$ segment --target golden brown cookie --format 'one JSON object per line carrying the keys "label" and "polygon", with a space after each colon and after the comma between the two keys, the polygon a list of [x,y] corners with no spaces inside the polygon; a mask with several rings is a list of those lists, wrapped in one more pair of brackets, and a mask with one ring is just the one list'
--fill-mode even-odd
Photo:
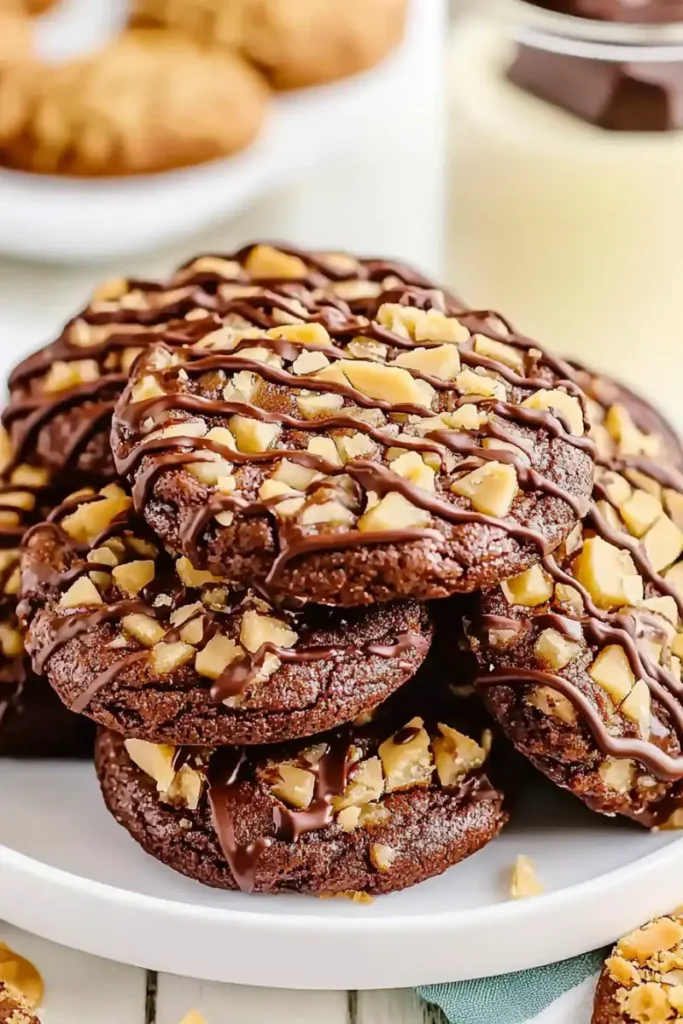
{"label": "golden brown cookie", "polygon": [[32,37],[30,21],[24,16],[20,6],[7,2],[0,4],[0,68],[6,64],[23,62],[30,58],[32,47]]}
{"label": "golden brown cookie", "polygon": [[592,1024],[672,1024],[683,1019],[683,916],[679,910],[670,915],[655,920],[621,939],[606,962],[597,987]]}
{"label": "golden brown cookie", "polygon": [[239,151],[251,142],[261,127],[267,108],[267,91],[258,73],[235,55],[203,49],[181,36],[162,31],[133,30],[123,34],[98,53],[69,63],[51,66],[24,65],[8,69],[0,81],[0,163],[10,167],[41,173],[99,176],[151,173],[208,161]]}
{"label": "golden brown cookie", "polygon": [[339,79],[374,66],[399,44],[404,32],[406,0],[194,0],[193,4],[180,0],[136,0],[134,15],[135,21],[178,29],[201,41],[235,49],[264,70],[275,87],[281,89],[301,87]]}

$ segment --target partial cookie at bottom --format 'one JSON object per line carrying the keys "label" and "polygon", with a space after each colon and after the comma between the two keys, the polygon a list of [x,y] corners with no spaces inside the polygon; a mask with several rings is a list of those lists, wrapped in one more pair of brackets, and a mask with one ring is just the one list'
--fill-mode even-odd
{"label": "partial cookie at bottom", "polygon": [[482,848],[499,832],[506,820],[502,794],[493,789],[480,768],[487,753],[475,742],[444,726],[427,731],[416,717],[391,738],[391,730],[374,725],[325,734],[303,744],[244,751],[234,748],[200,752],[128,742],[110,731],[100,731],[96,748],[96,765],[105,801],[112,814],[149,854],[183,874],[213,887],[266,892],[293,891],[325,895],[379,894],[399,890],[431,877]]}
{"label": "partial cookie at bottom", "polygon": [[668,1024],[683,1020],[683,916],[678,912],[652,921],[621,939],[606,962],[597,985],[592,1024]]}

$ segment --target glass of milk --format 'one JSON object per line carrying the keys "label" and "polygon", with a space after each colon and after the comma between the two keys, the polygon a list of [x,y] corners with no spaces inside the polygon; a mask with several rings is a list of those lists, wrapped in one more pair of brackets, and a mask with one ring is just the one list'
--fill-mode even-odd
{"label": "glass of milk", "polygon": [[[469,16],[457,24],[450,55],[452,142],[449,231],[449,284],[470,306],[501,309],[519,328],[542,342],[637,387],[675,417],[683,394],[683,23],[658,25],[655,8],[674,11],[672,0],[640,0],[640,8],[648,8],[647,25],[608,20],[607,13],[634,6],[632,0],[538,0],[543,7],[500,0],[483,15]],[[594,18],[571,16],[593,4]]]}

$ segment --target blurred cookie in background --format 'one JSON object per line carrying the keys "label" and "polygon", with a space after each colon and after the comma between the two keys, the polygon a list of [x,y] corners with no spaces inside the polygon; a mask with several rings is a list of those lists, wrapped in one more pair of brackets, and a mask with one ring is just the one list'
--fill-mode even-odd
{"label": "blurred cookie in background", "polygon": [[215,44],[238,51],[264,71],[275,88],[286,89],[313,85],[346,77],[367,69],[380,62],[402,40],[405,24],[406,0],[195,0],[191,4],[181,0],[134,0],[134,21],[139,24],[151,24],[177,29],[205,43]]}
{"label": "blurred cookie in background", "polygon": [[614,948],[606,961],[597,986],[592,1024],[656,1024],[683,1020],[683,917],[680,908],[673,913],[652,921],[621,939]]}
{"label": "blurred cookie in background", "polygon": [[187,38],[167,31],[129,30],[92,55],[60,65],[15,64],[0,77],[0,164],[37,173],[103,176],[151,173],[201,163],[226,156],[245,148],[259,132],[267,111],[268,92],[260,74],[238,56],[203,48]]}
{"label": "blurred cookie in background", "polygon": [[[13,0],[0,0],[0,70],[7,64],[26,61],[32,54],[32,34],[30,21],[25,16],[22,4]],[[0,111],[0,125],[4,115]]]}

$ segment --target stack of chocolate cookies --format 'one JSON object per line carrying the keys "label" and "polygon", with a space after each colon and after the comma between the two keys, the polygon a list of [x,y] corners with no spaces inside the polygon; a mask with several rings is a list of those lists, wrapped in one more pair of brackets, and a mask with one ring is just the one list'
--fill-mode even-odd
{"label": "stack of chocolate cookies", "polygon": [[[501,790],[487,778],[491,733],[459,694],[473,682],[512,741],[544,772],[607,814],[621,809],[645,822],[670,799],[677,765],[677,560],[683,549],[672,463],[679,458],[678,440],[647,406],[542,350],[493,313],[468,309],[402,264],[256,244],[233,255],[198,257],[165,282],[110,281],[53,344],[14,371],[6,420],[13,464],[44,471],[63,488],[48,514],[24,536],[19,612],[34,670],[49,682],[68,709],[100,723],[95,759],[107,807],[136,840],[157,859],[211,886],[273,892],[287,890],[361,897],[406,887],[447,868],[493,839],[507,820]],[[464,625],[479,666],[463,651]],[[445,673],[434,648],[452,654]]]}

